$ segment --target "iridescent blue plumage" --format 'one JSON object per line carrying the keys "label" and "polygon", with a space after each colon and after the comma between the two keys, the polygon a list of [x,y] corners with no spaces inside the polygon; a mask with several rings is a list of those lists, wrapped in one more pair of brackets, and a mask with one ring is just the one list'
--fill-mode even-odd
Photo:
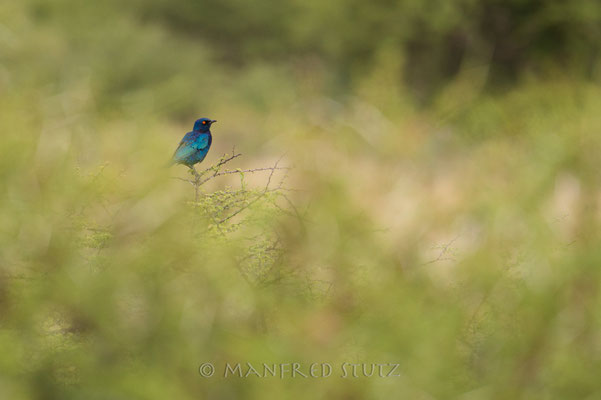
{"label": "iridescent blue plumage", "polygon": [[196,121],[192,131],[187,133],[181,141],[172,158],[172,164],[182,164],[192,168],[194,164],[198,163],[204,160],[210,148],[212,142],[212,138],[210,130],[211,125],[217,121],[206,118],[201,118]]}

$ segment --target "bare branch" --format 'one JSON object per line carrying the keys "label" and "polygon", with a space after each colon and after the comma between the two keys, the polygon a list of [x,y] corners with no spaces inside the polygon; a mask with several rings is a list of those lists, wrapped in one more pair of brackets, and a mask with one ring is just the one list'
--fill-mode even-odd
{"label": "bare branch", "polygon": [[187,179],[186,179],[179,177],[170,177],[173,179],[181,180],[181,181],[189,183],[193,185],[195,185],[195,181]]}
{"label": "bare branch", "polygon": [[422,264],[423,265],[427,265],[440,261],[454,261],[455,259],[454,257],[450,256],[445,257],[445,255],[447,255],[451,249],[451,245],[461,236],[459,235],[458,235],[445,245],[439,246],[437,248],[441,249],[441,250],[438,256],[434,259]]}
{"label": "bare branch", "polygon": [[219,221],[219,223],[223,223],[229,220],[248,208],[255,203],[260,199],[266,195],[269,190],[269,186],[274,173],[278,169],[278,165],[281,160],[281,158],[276,161],[276,162],[272,168],[268,168],[272,171],[271,172],[268,178],[267,184],[261,194],[256,197],[251,201],[244,206],[240,208],[233,213]]}
{"label": "bare branch", "polygon": [[228,170],[220,172],[217,172],[207,178],[199,182],[199,186],[216,177],[221,176],[232,174],[247,173],[253,173],[263,171],[269,171],[273,172],[275,169],[280,170],[286,170],[290,168],[284,167],[280,167],[276,168],[270,167],[264,168],[247,169],[243,170],[241,169],[233,170]]}
{"label": "bare branch", "polygon": [[230,156],[226,155],[228,154],[223,154],[220,161],[216,164],[210,167],[209,167],[200,173],[201,176],[204,176],[207,172],[211,171],[215,171],[214,177],[219,171],[220,167],[238,157],[242,155],[242,153],[236,153],[235,150],[235,146],[233,146],[232,150],[232,155]]}

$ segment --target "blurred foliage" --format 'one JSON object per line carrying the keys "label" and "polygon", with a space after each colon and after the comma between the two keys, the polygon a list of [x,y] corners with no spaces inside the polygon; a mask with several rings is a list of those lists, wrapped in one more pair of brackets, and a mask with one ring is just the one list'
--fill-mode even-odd
{"label": "blurred foliage", "polygon": [[[25,0],[0,3],[0,345],[0,398],[25,399],[371,398],[446,399],[594,399],[601,395],[597,375],[601,362],[601,269],[601,193],[599,51],[601,7],[596,1],[515,0],[389,1],[360,2],[356,0],[267,2],[166,0],[82,2],[70,0]],[[213,147],[202,167],[218,164],[234,145],[244,154],[227,165],[231,173],[203,183],[198,200],[184,167],[164,168],[178,141],[200,115],[216,118]],[[330,363],[335,370],[329,378],[223,378],[224,364]],[[343,363],[399,363],[400,377],[341,378]],[[204,362],[214,363],[217,375],[204,379],[197,371]],[[278,159],[291,170],[270,170]]]}
{"label": "blurred foliage", "polygon": [[457,74],[466,61],[491,64],[490,82],[514,81],[525,73],[546,71],[554,65],[571,68],[580,76],[591,77],[597,71],[601,41],[601,4],[593,0],[563,1],[559,0],[480,0],[427,1],[417,0],[380,0],[368,2],[357,0],[271,2],[262,0],[250,3],[238,0],[176,1],[152,0],[133,2],[130,11],[145,21],[157,21],[189,38],[207,43],[220,58],[236,65],[246,65],[258,60],[278,61],[296,59],[296,63],[305,64],[315,58],[326,63],[329,70],[342,77],[337,83],[344,85],[355,74],[362,74],[372,66],[379,49],[390,48],[401,55],[404,62],[404,77],[420,97],[428,97],[445,82]]}

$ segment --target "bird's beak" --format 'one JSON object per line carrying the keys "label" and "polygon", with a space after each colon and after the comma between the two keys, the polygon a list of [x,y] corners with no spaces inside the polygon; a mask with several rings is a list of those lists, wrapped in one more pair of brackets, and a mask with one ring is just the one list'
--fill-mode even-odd
{"label": "bird's beak", "polygon": [[217,120],[211,120],[211,123],[213,123],[217,122]]}

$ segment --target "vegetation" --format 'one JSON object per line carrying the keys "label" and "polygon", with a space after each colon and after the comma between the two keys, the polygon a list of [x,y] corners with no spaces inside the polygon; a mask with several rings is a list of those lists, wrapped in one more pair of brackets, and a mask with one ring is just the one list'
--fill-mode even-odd
{"label": "vegetation", "polygon": [[[599,398],[601,274],[601,156],[601,91],[599,87],[601,8],[595,1],[357,1],[353,0],[268,2],[165,0],[82,2],[67,0],[27,0],[0,3],[0,336],[0,399],[227,399],[232,398],[585,399]],[[164,168],[181,137],[202,115],[216,119],[213,145],[197,179],[182,166]],[[334,369],[329,377],[277,376],[224,376],[225,365],[255,366],[299,363],[305,375],[312,363],[328,363]],[[362,364],[398,364],[398,377],[363,376]],[[358,377],[344,376],[343,363],[360,364]],[[214,376],[204,377],[203,363],[215,366]]]}

